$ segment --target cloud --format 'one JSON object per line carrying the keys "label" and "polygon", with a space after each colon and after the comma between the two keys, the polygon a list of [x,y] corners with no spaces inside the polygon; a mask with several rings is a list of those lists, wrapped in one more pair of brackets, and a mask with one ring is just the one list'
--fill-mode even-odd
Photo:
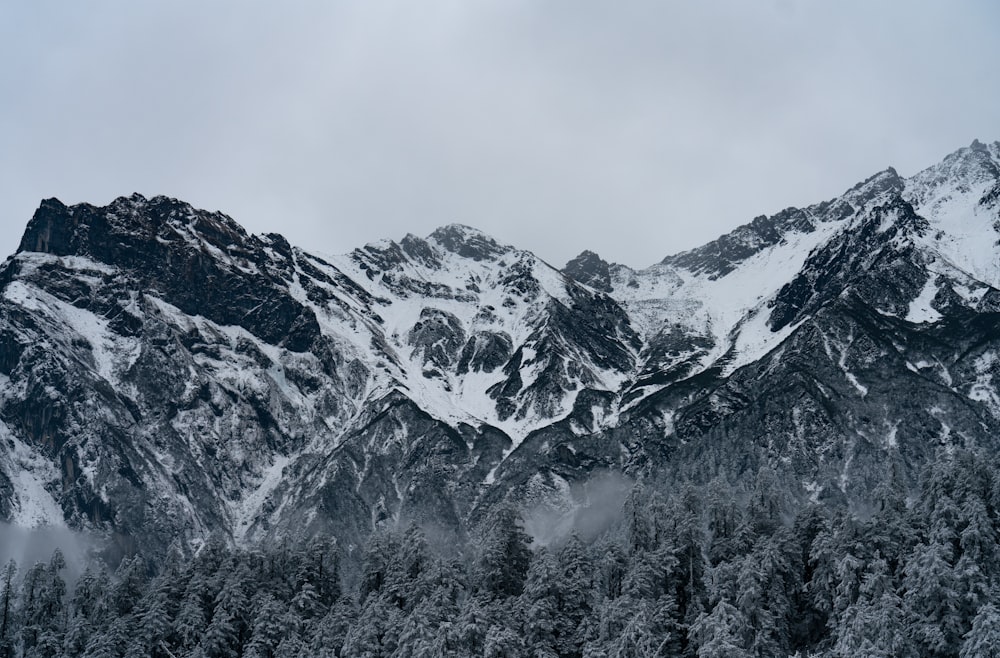
{"label": "cloud", "polygon": [[288,6],[257,2],[143,4],[109,0],[86,3],[44,0],[0,8],[0,55],[11,64],[0,71],[6,101],[0,107],[0,205],[6,230],[0,248],[7,253],[41,197],[102,203],[132,191],[181,197],[201,207],[224,210],[254,231],[281,231],[297,244],[336,253],[382,237],[429,233],[437,225],[456,221],[472,224],[559,265],[586,247],[637,267],[704,242],[757,214],[829,198],[890,163],[907,175],[974,139],[1000,139],[1000,91],[990,83],[1000,44],[992,35],[1000,10],[988,2],[828,3],[817,0],[601,3],[584,1],[303,2]]}
{"label": "cloud", "polygon": [[38,562],[48,562],[57,547],[63,552],[66,563],[66,571],[62,574],[64,579],[72,584],[88,565],[93,563],[96,552],[100,547],[100,542],[87,534],[70,530],[64,527],[45,526],[36,528],[26,528],[0,523],[0,569],[13,559],[22,573]]}
{"label": "cloud", "polygon": [[623,505],[634,484],[632,480],[619,473],[608,471],[594,472],[587,480],[573,483],[564,496],[551,498],[522,513],[525,531],[530,535],[537,546],[557,545],[575,534],[585,541],[591,541],[622,518]]}

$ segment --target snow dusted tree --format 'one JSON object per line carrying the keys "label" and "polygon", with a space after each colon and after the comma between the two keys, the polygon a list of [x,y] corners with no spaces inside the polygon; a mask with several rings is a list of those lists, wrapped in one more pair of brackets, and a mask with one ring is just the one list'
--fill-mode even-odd
{"label": "snow dusted tree", "polygon": [[364,604],[370,595],[381,595],[388,583],[392,582],[394,577],[393,572],[399,566],[394,562],[399,550],[397,538],[390,533],[381,530],[370,537],[364,554],[359,592],[360,603]]}
{"label": "snow dusted tree", "polygon": [[285,626],[283,622],[287,610],[271,593],[264,593],[260,596],[255,598],[254,605],[255,614],[253,618],[251,634],[247,644],[248,651],[252,650],[260,658],[272,658],[285,632]]}
{"label": "snow dusted tree", "polygon": [[239,648],[237,631],[234,622],[233,615],[225,607],[220,605],[216,609],[201,641],[201,645],[207,658],[234,658],[239,655]]}
{"label": "snow dusted tree", "polygon": [[306,584],[310,585],[316,597],[316,613],[325,613],[341,595],[339,553],[336,542],[328,538],[318,536],[310,539],[297,556],[299,566],[295,575],[296,586],[301,589]]}
{"label": "snow dusted tree", "polygon": [[859,656],[869,656],[873,658],[915,658],[920,655],[907,626],[907,616],[903,601],[896,592],[885,560],[875,559],[864,575],[857,600],[850,604],[839,618],[833,655],[839,658],[855,658]]}
{"label": "snow dusted tree", "polygon": [[971,630],[965,635],[958,658],[1000,658],[1000,613],[993,604],[988,603],[981,606],[974,619]]}
{"label": "snow dusted tree", "polygon": [[137,612],[138,621],[136,634],[133,640],[133,644],[136,648],[136,653],[149,656],[165,658],[168,654],[162,650],[161,644],[166,643],[171,630],[171,622],[168,609],[169,602],[166,588],[161,586],[152,588],[139,604]]}
{"label": "snow dusted tree", "polygon": [[929,544],[921,543],[915,548],[904,567],[905,576],[903,582],[905,608],[910,616],[910,624],[914,635],[926,656],[948,656],[959,646],[963,633],[960,614],[961,596],[958,590],[954,572],[950,563],[952,547],[935,542]]}
{"label": "snow dusted tree", "polygon": [[200,589],[196,583],[190,584],[181,603],[173,623],[173,630],[179,639],[181,648],[188,650],[193,649],[199,642],[206,628],[205,617],[201,601]]}
{"label": "snow dusted tree", "polygon": [[44,628],[46,622],[45,611],[47,600],[46,585],[49,578],[46,565],[39,561],[26,572],[21,585],[20,603],[17,615],[20,628],[19,641],[21,654],[27,654],[32,652]]}
{"label": "snow dusted tree", "polygon": [[308,655],[317,658],[333,658],[342,655],[341,651],[347,635],[356,619],[356,612],[346,597],[340,597],[332,606],[327,614],[314,625],[313,634],[309,642]]}
{"label": "snow dusted tree", "polygon": [[525,643],[523,637],[507,626],[494,625],[489,629],[484,640],[483,658],[520,658],[525,655]]}
{"label": "snow dusted tree", "polygon": [[561,593],[558,587],[557,568],[554,555],[544,550],[536,555],[530,566],[521,599],[520,609],[523,615],[523,636],[534,655],[539,657],[558,656],[559,634],[564,627],[559,604]]}
{"label": "snow dusted tree", "polygon": [[342,655],[346,656],[389,657],[394,653],[398,644],[398,637],[404,618],[399,609],[383,597],[370,595],[362,608],[355,623],[346,635]]}
{"label": "snow dusted tree", "polygon": [[532,557],[530,546],[531,539],[524,531],[516,511],[511,506],[504,506],[499,509],[492,525],[485,535],[476,571],[476,579],[480,588],[494,596],[509,597],[521,595]]}
{"label": "snow dusted tree", "polygon": [[699,658],[745,658],[749,655],[745,647],[744,638],[750,633],[745,619],[737,608],[721,599],[709,613],[702,613],[691,627],[689,634],[696,651],[695,655]]}
{"label": "snow dusted tree", "polygon": [[989,601],[992,588],[996,585],[997,536],[984,501],[979,496],[969,496],[962,506],[962,520],[964,525],[959,538],[960,556],[954,567],[956,587],[960,595],[960,614],[963,627],[971,626],[972,620],[983,604]]}
{"label": "snow dusted tree", "polygon": [[16,609],[15,589],[15,579],[17,571],[17,566],[13,559],[4,568],[0,582],[0,658],[13,658],[15,649],[15,625],[14,621]]}

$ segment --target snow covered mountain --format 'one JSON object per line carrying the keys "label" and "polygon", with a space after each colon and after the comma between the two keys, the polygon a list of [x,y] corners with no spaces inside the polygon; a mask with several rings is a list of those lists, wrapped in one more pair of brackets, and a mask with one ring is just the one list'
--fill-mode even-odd
{"label": "snow covered mountain", "polygon": [[800,498],[863,505],[873,475],[893,467],[906,479],[935,451],[957,445],[994,448],[1000,427],[1000,399],[992,379],[1000,372],[1000,144],[973,143],[907,180],[889,168],[827,202],[759,218],[709,244],[637,271],[586,251],[561,270],[467,226],[448,225],[423,238],[410,235],[335,257],[305,252],[276,235],[251,236],[225,214],[202,212],[174,199],[134,195],[102,208],[44,200],[26,230],[19,249],[0,270],[0,518],[20,525],[59,524],[103,530],[123,545],[158,550],[177,537],[194,545],[215,529],[245,544],[280,535],[332,531],[348,546],[385,521],[413,519],[462,534],[498,504],[547,505],[571,512],[594,472],[618,469],[637,476],[657,469],[702,468],[727,460],[749,470],[766,463],[789,479]]}

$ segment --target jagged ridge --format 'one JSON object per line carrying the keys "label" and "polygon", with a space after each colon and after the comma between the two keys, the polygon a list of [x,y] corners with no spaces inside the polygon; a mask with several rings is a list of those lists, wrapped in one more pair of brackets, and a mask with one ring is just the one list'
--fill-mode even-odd
{"label": "jagged ridge", "polygon": [[607,468],[639,473],[727,448],[746,453],[745,464],[771,463],[801,485],[801,496],[848,502],[864,499],[867,471],[887,459],[912,472],[936,445],[993,446],[1000,409],[996,392],[997,228],[1000,224],[1000,145],[976,143],[907,180],[889,168],[830,201],[761,218],[702,248],[672,256],[645,270],[633,270],[586,251],[559,273],[528,252],[503,244],[468,226],[448,225],[427,236],[380,242],[341,256],[310,255],[275,235],[251,236],[224,214],[199,211],[171,198],[124,197],[103,208],[45,200],[29,224],[17,254],[0,269],[0,438],[8,447],[0,459],[0,517],[25,525],[46,522],[95,527],[155,550],[177,535],[195,543],[212,529],[224,529],[236,542],[329,529],[351,544],[385,521],[414,517],[462,533],[503,500],[573,506],[572,483]]}

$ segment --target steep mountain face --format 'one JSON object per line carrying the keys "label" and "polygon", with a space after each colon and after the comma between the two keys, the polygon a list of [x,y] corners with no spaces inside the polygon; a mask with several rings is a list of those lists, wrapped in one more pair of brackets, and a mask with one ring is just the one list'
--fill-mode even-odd
{"label": "steep mountain face", "polygon": [[108,528],[156,548],[179,536],[194,541],[217,527],[247,542],[275,532],[330,530],[350,539],[365,535],[380,517],[425,517],[459,530],[493,469],[532,429],[570,413],[575,392],[586,387],[612,391],[631,368],[640,344],[622,309],[609,298],[571,280],[526,252],[503,246],[471,228],[446,226],[424,240],[411,236],[326,260],[290,247],[280,236],[249,236],[227,216],[197,211],[175,200],[134,196],[101,208],[44,202],[26,230],[19,253],[2,267],[2,431],[10,449],[3,462],[3,515],[17,523],[62,522]]}
{"label": "steep mountain face", "polygon": [[176,539],[194,545],[215,529],[244,544],[279,536],[331,531],[350,547],[382,523],[411,518],[461,535],[503,501],[570,512],[580,503],[577,487],[597,472],[617,469],[636,476],[661,468],[705,469],[724,462],[746,471],[765,464],[787,477],[793,496],[863,506],[872,485],[890,467],[907,478],[935,451],[959,446],[994,448],[1000,419],[997,390],[1000,282],[1000,144],[974,143],[908,180],[887,169],[830,201],[761,218],[703,247],[636,271],[586,251],[559,272],[534,256],[462,225],[445,226],[428,236],[376,243],[342,256],[320,256],[291,246],[278,235],[251,236],[230,218],[166,198],[123,197],[104,208],[45,200],[28,225],[19,250],[0,270],[0,518],[22,525],[63,524],[106,531],[124,546],[156,551]]}

